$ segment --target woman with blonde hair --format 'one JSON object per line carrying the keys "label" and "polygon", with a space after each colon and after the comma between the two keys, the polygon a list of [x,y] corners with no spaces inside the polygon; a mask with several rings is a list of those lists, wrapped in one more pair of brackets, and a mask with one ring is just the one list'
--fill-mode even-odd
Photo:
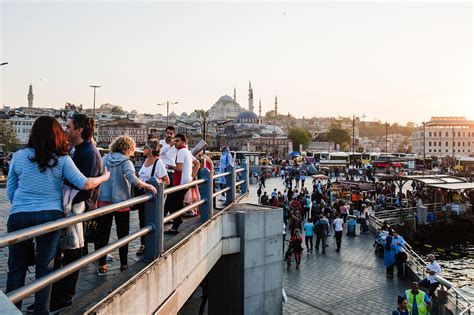
{"label": "woman with blonde hair", "polygon": [[[131,199],[131,186],[142,188],[155,194],[156,190],[153,186],[146,183],[138,178],[135,174],[135,169],[130,157],[134,154],[136,145],[134,140],[128,136],[123,135],[115,138],[109,146],[110,152],[103,157],[103,167],[107,168],[110,172],[110,179],[100,186],[100,190],[98,206],[102,207]],[[112,221],[115,216],[115,220],[118,238],[121,239],[129,234],[130,222],[130,206],[98,218],[98,222],[97,231],[98,239],[95,244],[95,249],[97,250],[107,245],[109,241]],[[119,251],[121,265],[120,270],[123,271],[128,268],[128,244],[120,248]],[[106,257],[102,257],[99,261],[99,266],[98,275],[105,275],[107,271]]]}

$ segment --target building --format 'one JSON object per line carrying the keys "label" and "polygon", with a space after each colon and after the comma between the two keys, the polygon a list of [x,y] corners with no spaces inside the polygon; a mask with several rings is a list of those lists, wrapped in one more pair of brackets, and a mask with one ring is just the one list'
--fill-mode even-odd
{"label": "building", "polygon": [[474,152],[474,120],[468,120],[464,117],[432,117],[431,120],[416,128],[412,134],[412,138],[413,152],[422,155],[450,156],[459,157],[466,157],[470,155]]}
{"label": "building", "polygon": [[30,84],[29,87],[29,92],[27,96],[28,102],[28,108],[32,108],[33,106],[34,95],[33,94],[32,84]]}
{"label": "building", "polygon": [[119,136],[123,135],[127,135],[131,137],[135,141],[137,145],[141,146],[147,141],[148,131],[146,125],[135,122],[129,119],[116,119],[116,120],[108,122],[100,126],[98,132],[98,137],[97,141],[100,146],[106,146],[112,142],[112,140]]}

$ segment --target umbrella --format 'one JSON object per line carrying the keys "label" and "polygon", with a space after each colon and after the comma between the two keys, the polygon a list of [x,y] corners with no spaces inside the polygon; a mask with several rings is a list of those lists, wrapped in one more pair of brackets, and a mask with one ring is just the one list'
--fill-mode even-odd
{"label": "umbrella", "polygon": [[318,175],[313,175],[311,176],[315,179],[325,180],[323,179],[328,179],[329,177],[325,175],[321,174],[316,174]]}

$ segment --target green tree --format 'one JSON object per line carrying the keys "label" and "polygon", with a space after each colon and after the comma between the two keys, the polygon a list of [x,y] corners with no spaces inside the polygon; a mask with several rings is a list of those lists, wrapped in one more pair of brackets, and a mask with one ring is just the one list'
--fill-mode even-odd
{"label": "green tree", "polygon": [[121,106],[115,105],[117,106],[113,106],[111,110],[112,113],[117,114],[124,114],[125,112]]}
{"label": "green tree", "polygon": [[338,143],[341,147],[347,146],[347,144],[351,142],[351,138],[349,132],[346,130],[341,128],[340,125],[335,125],[335,124],[330,127],[330,128],[327,133],[326,136],[327,141],[334,142],[335,146],[335,150]]}
{"label": "green tree", "polygon": [[20,147],[20,144],[16,134],[7,120],[1,120],[0,123],[0,144],[5,154],[5,155],[12,151],[14,151]]}
{"label": "green tree", "polygon": [[293,144],[293,148],[299,148],[300,143],[303,147],[303,148],[307,147],[311,139],[311,135],[310,134],[306,129],[297,127],[294,127],[289,129],[289,131],[288,138],[291,140]]}

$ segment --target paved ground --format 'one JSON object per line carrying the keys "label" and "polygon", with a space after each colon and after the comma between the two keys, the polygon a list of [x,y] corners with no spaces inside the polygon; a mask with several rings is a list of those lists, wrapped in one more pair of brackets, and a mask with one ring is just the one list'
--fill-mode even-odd
{"label": "paved ground", "polygon": [[[396,296],[409,286],[409,282],[392,279],[386,279],[382,260],[374,255],[372,245],[374,237],[370,235],[363,235],[355,237],[346,237],[344,234],[341,253],[334,252],[335,242],[334,238],[330,237],[328,242],[329,246],[326,255],[314,253],[307,255],[304,251],[300,270],[292,269],[286,272],[286,264],[282,262],[284,287],[288,296],[288,304],[284,304],[283,309],[284,314],[389,314],[396,305]],[[109,271],[105,277],[100,277],[96,274],[97,264],[92,264],[82,269],[78,286],[78,297],[82,296],[119,274],[118,250],[111,253],[115,257],[110,266]],[[5,196],[5,190],[0,188],[0,235],[6,233],[6,221],[9,204]],[[180,314],[197,314],[201,294],[198,288],[188,303],[181,309]],[[0,289],[5,290],[8,252],[5,248],[0,250]],[[269,179],[266,190],[269,195],[274,188],[283,189],[280,179]],[[130,265],[134,264],[137,260],[135,253],[139,245],[139,240],[130,243]],[[131,218],[131,232],[138,229],[138,214],[134,211]],[[251,185],[250,202],[257,204],[256,187]],[[188,220],[186,224],[189,231],[197,224],[196,220]],[[27,277],[27,283],[34,279],[34,269]],[[33,298],[31,297],[24,302],[24,308],[32,302]],[[117,240],[114,227],[111,239]],[[172,241],[168,239],[167,243]]]}
{"label": "paved ground", "polygon": [[[283,284],[288,297],[288,304],[283,305],[283,314],[389,314],[395,309],[397,296],[409,287],[409,281],[403,281],[395,279],[386,279],[383,260],[375,256],[372,245],[374,240],[374,235],[361,235],[354,237],[343,236],[342,243],[342,249],[340,253],[335,252],[335,240],[333,232],[328,241],[329,246],[325,255],[314,252],[309,255],[303,251],[300,269],[296,271],[294,262],[290,271],[286,271],[286,263],[282,263],[283,272]],[[266,190],[269,195],[274,189],[283,190],[282,180],[277,179],[271,179],[266,182]],[[257,202],[256,190],[253,186],[249,195],[252,202]]]}

